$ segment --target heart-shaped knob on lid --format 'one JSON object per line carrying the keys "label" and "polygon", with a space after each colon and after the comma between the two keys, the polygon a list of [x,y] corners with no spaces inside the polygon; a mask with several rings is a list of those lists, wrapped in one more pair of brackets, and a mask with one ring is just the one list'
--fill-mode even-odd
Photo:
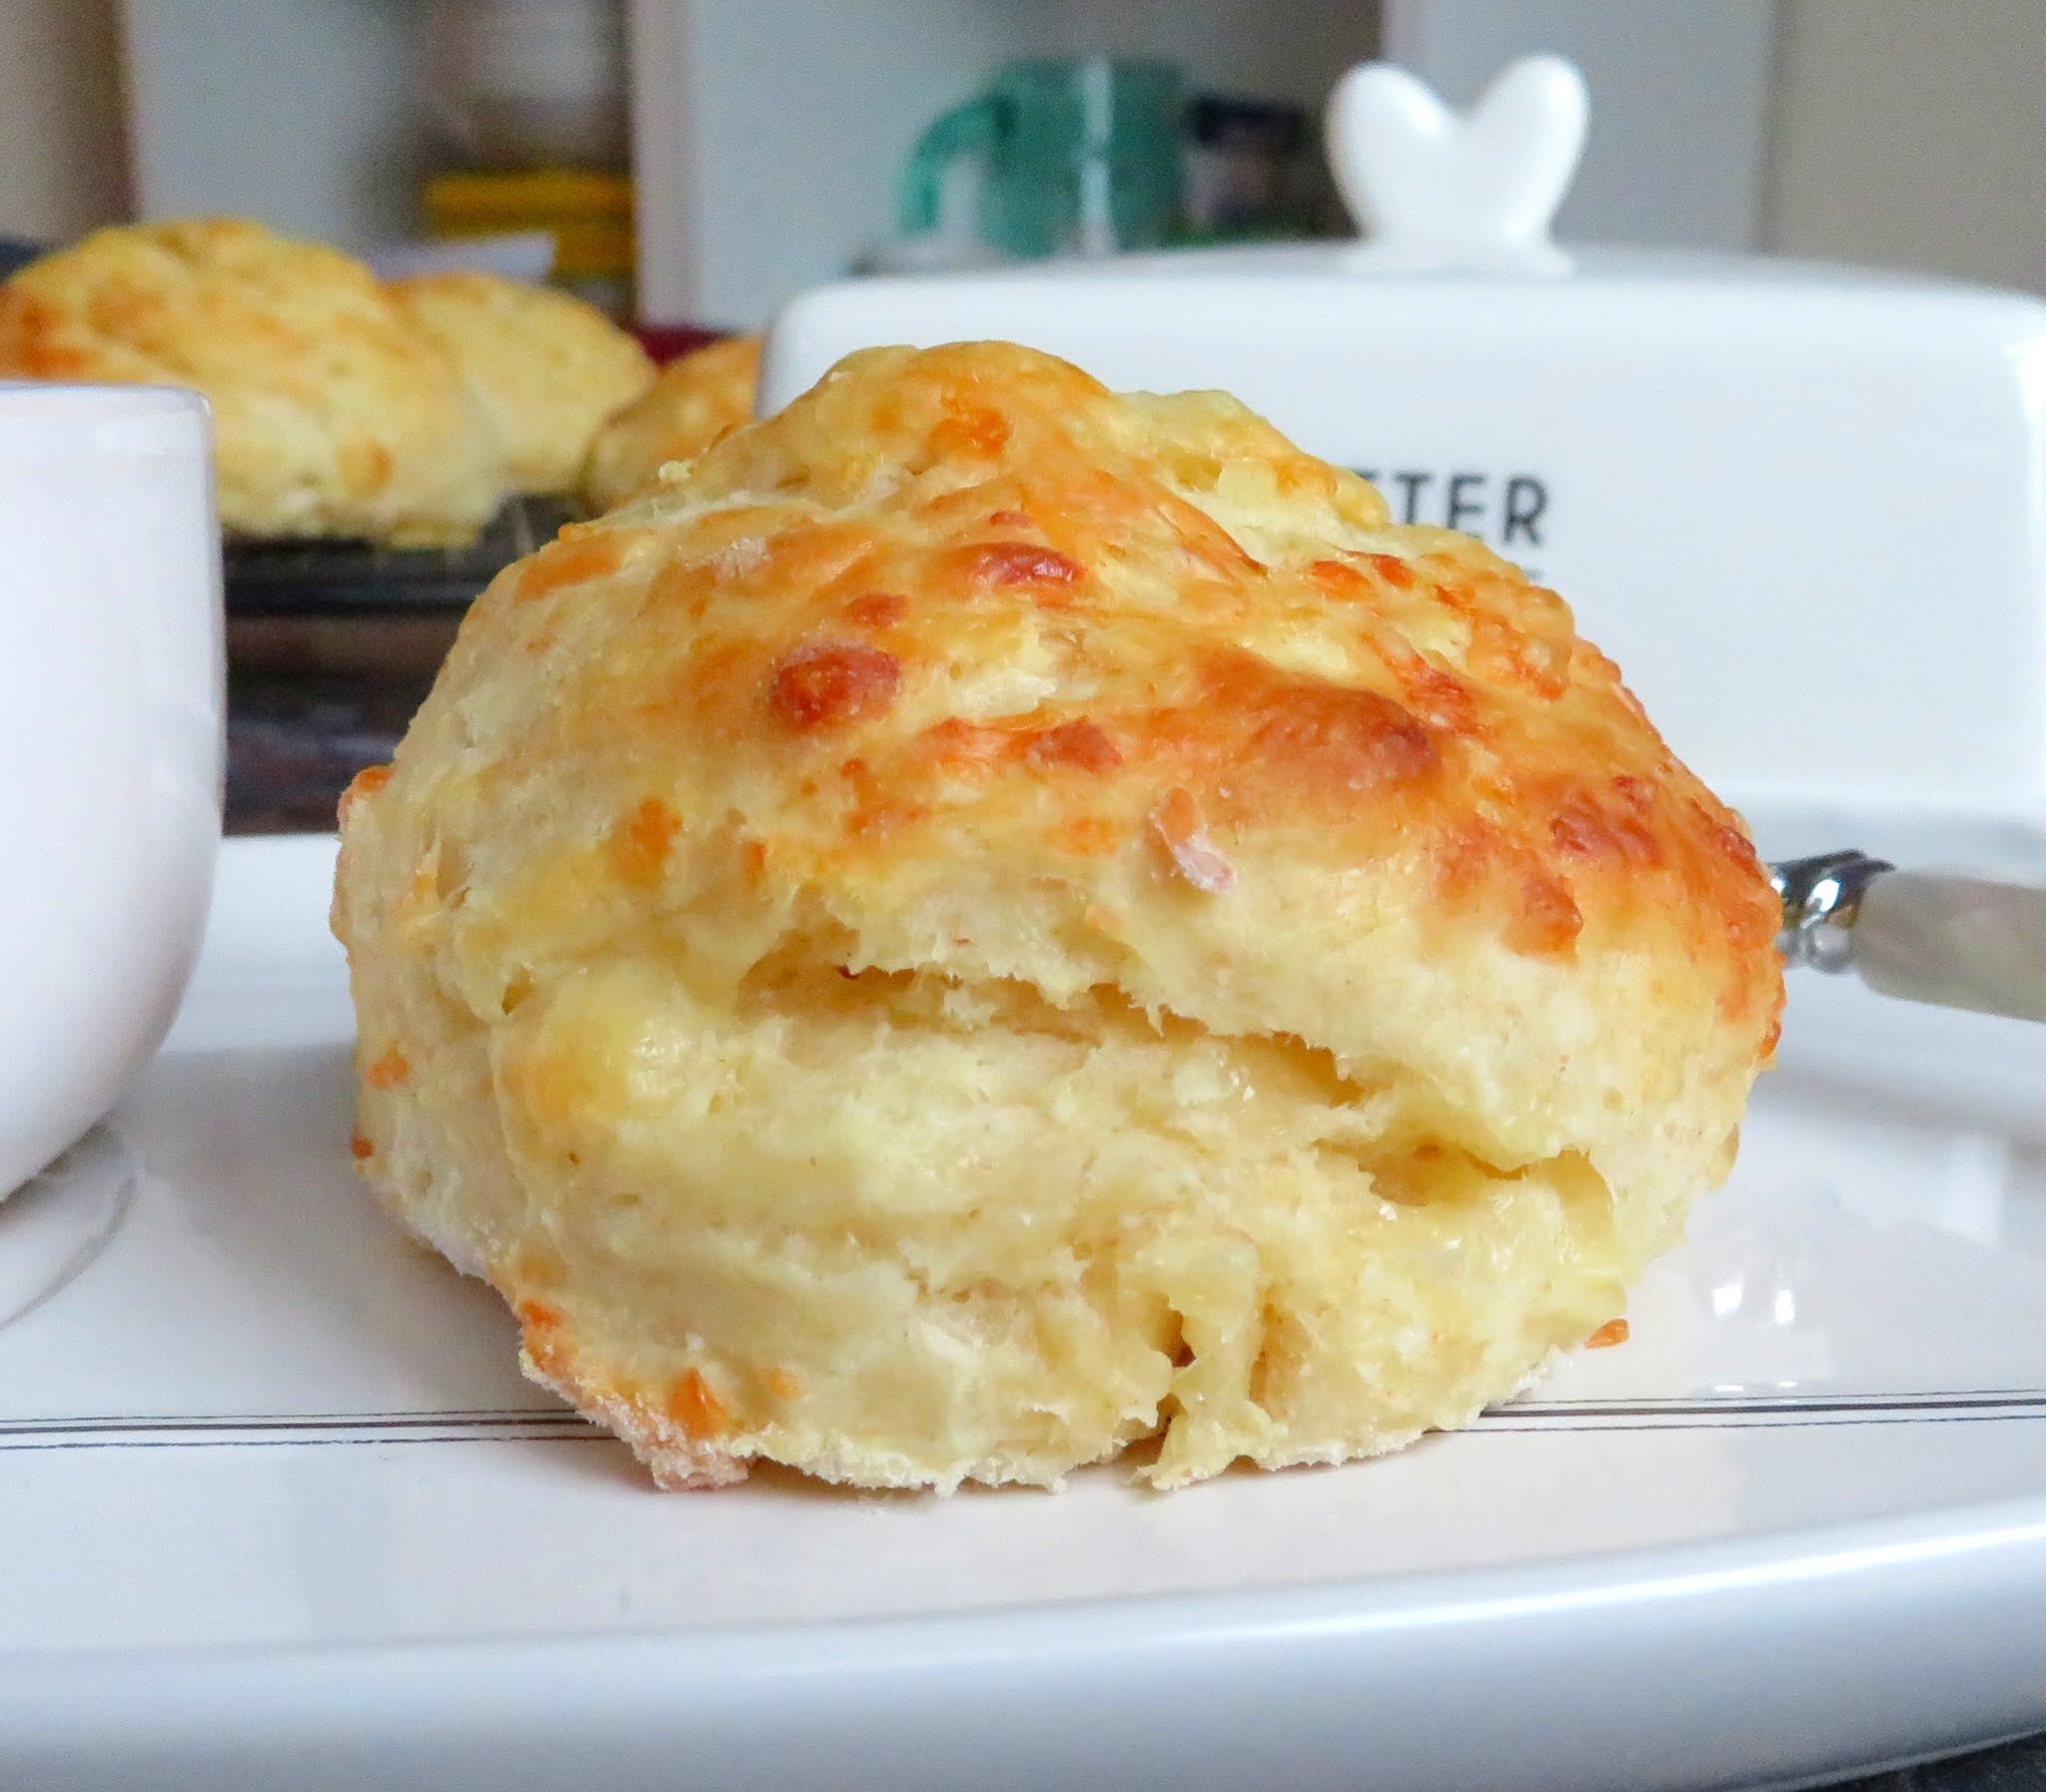
{"label": "heart-shaped knob on lid", "polygon": [[1389,63],[1359,64],[1341,79],[1328,103],[1326,138],[1333,176],[1349,210],[1369,239],[1356,253],[1361,264],[1387,270],[1463,269],[1523,273],[1565,273],[1571,262],[1549,239],[1550,222],[1570,187],[1581,156],[1588,119],[1588,97],[1581,72],[1559,56],[1522,58],[1501,71],[1471,111],[1459,116],[1414,74]]}

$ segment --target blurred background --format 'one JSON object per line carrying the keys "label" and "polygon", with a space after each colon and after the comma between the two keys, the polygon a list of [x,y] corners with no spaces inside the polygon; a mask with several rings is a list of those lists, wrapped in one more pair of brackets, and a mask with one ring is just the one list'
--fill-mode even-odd
{"label": "blurred background", "polygon": [[[603,309],[662,361],[722,333],[757,332],[796,291],[851,274],[1348,233],[1319,155],[1320,112],[1340,73],[1372,56],[1404,63],[1461,106],[1515,55],[1557,50],[1582,66],[1594,100],[1587,158],[1557,226],[1563,242],[1620,242],[1844,260],[2046,290],[2046,236],[2036,228],[2036,172],[2046,126],[2046,4],[2035,0],[0,0],[0,271],[106,224],[228,213],[348,248],[389,278],[453,264],[555,285]],[[468,600],[501,562],[552,529],[514,507],[479,557],[390,554],[327,544],[280,556],[229,543],[231,827],[329,828],[335,796],[359,766],[387,757],[431,680]]]}
{"label": "blurred background", "polygon": [[[1309,233],[1339,228],[1312,146],[1321,101],[1350,62],[1386,53],[1466,102],[1510,54],[1555,48],[1584,66],[1596,103],[1586,169],[1561,222],[1564,239],[1671,243],[1854,260],[2046,287],[2046,240],[2033,224],[2038,145],[2046,131],[2046,7],[2033,0],[0,0],[0,107],[10,151],[0,162],[0,237],[50,244],[114,220],[236,212],[401,265],[406,245],[467,238],[647,325],[753,329],[792,291],[859,267],[950,265],[1038,252],[1048,199],[1031,188],[1059,153],[1059,94],[1020,90],[1000,73],[1023,58],[1108,54],[1127,72],[1163,64],[1177,92],[1147,91],[1134,74],[1115,91],[1118,181],[1177,183],[1165,216],[1131,198],[1105,248]],[[1037,143],[993,143],[978,98],[1042,125]],[[921,184],[935,216],[905,220],[905,195]]]}

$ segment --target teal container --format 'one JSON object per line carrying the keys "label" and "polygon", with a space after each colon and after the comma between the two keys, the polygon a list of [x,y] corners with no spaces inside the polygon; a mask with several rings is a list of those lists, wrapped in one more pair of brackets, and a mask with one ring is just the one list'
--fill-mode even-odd
{"label": "teal container", "polygon": [[1098,57],[1020,61],[1000,69],[985,92],[943,114],[922,134],[903,173],[899,223],[904,236],[920,236],[938,228],[941,189],[948,169],[962,157],[974,156],[982,167],[975,223],[981,240],[1020,260],[1155,248],[1165,243],[1181,217],[1184,98],[1179,70],[1169,62]]}

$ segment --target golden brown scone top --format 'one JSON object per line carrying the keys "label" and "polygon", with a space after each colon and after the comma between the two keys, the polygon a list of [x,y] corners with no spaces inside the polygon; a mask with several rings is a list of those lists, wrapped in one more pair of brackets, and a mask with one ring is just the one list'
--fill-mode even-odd
{"label": "golden brown scone top", "polygon": [[607,416],[636,399],[654,378],[654,366],[639,345],[600,312],[574,296],[477,271],[418,277],[393,284],[392,293],[456,366],[499,437],[511,485],[521,492],[550,492],[574,489],[594,434]]}
{"label": "golden brown scone top", "polygon": [[583,495],[590,510],[606,510],[650,481],[663,463],[694,457],[751,417],[758,378],[760,339],[745,336],[717,343],[681,357],[664,368],[644,394],[609,418],[590,446],[582,480]]}
{"label": "golden brown scone top", "polygon": [[451,365],[387,294],[368,268],[331,247],[289,239],[252,222],[222,219],[115,227],[35,262],[0,286],[0,375],[26,379],[171,385],[200,390],[213,405],[220,508],[228,532],[250,537],[353,536],[411,545],[470,540],[496,507],[502,482],[495,446]]}
{"label": "golden brown scone top", "polygon": [[465,894],[457,957],[491,985],[463,992],[481,1015],[508,998],[500,940],[539,979],[654,927],[700,980],[742,976],[784,931],[840,929],[848,971],[911,969],[1026,983],[1056,1005],[1103,986],[1226,1035],[1298,1038],[1351,1074],[1392,1070],[1435,1094],[1440,1135],[1499,1168],[1578,1150],[1623,1182],[1648,1127],[1723,1138],[1773,1041],[1781,993],[1774,899],[1738,820],[1671,756],[1604,655],[1576,637],[1564,602],[1466,536],[1396,524],[1366,481],[1307,455],[1225,396],[1117,397],[1062,361],[1002,344],[855,354],[777,417],[734,434],[648,492],[505,573],[479,603],[399,759],[390,795],[420,843],[459,838]]}

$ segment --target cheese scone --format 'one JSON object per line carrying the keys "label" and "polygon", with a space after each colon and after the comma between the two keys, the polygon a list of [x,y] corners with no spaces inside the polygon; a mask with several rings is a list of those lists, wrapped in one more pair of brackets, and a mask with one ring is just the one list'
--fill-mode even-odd
{"label": "cheese scone", "polygon": [[591,441],[606,417],[642,394],[654,377],[654,365],[637,343],[595,308],[572,296],[479,271],[423,276],[394,283],[391,293],[452,361],[497,434],[512,487],[521,492],[557,492],[576,487]]}
{"label": "cheese scone", "polygon": [[225,531],[241,538],[353,537],[400,545],[460,544],[473,539],[502,499],[502,469],[494,440],[449,361],[362,264],[333,248],[283,237],[254,222],[219,218],[111,228],[43,258],[0,285],[0,378],[164,385],[198,389],[213,406],[219,510]]}
{"label": "cheese scone", "polygon": [[690,458],[751,418],[759,367],[760,339],[751,336],[716,343],[675,360],[663,369],[642,395],[607,420],[590,445],[581,480],[584,502],[593,511],[606,510],[648,484],[665,462]]}
{"label": "cheese scone", "polygon": [[1745,1096],[1777,1033],[1776,904],[1741,825],[1670,753],[1560,599],[1463,535],[1392,524],[1381,496],[1218,394],[1119,397],[1049,356],[987,344],[850,356],[808,394],[505,572],[483,597],[391,767],[364,774],[346,800],[334,925],[348,947],[359,1026],[361,1168],[400,1220],[502,1293],[522,1326],[525,1371],[619,1433],[665,1486],[711,1486],[768,1460],[862,1487],[1039,1482],[1145,1442],[1141,1473],[1169,1488],[1245,1460],[1270,1467],[1370,1455],[1469,1420],[1620,1312],[1629,1282],[1730,1164]]}

